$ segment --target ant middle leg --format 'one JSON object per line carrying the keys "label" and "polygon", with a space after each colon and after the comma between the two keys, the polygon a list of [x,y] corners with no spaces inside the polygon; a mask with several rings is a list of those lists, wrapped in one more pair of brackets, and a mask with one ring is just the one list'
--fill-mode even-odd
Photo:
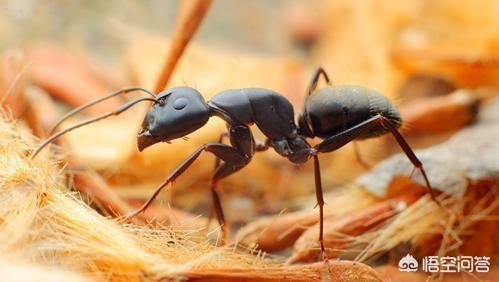
{"label": "ant middle leg", "polygon": [[317,154],[313,154],[314,164],[314,172],[315,186],[317,202],[317,206],[319,207],[320,222],[319,223],[319,242],[321,250],[322,259],[327,262],[327,256],[323,238],[324,228],[324,205],[325,203],[323,197],[323,193],[320,169],[319,159]]}
{"label": "ant middle leg", "polygon": [[238,164],[225,162],[218,166],[212,179],[211,186],[211,190],[213,201],[213,206],[219,225],[221,229],[222,239],[222,244],[225,244],[227,241],[229,230],[228,226],[227,226],[219,194],[218,188],[218,184],[220,180],[238,171],[247,165],[249,158],[247,160]]}
{"label": "ant middle leg", "polygon": [[[228,227],[226,223],[222,207],[218,191],[218,184],[220,180],[238,171],[244,167],[249,162],[249,158],[246,163],[242,163],[238,165],[231,164],[225,163],[220,164],[220,160],[221,159],[217,158],[215,173],[213,177],[211,186],[211,190],[213,201],[213,206],[210,210],[207,227],[209,227],[213,215],[213,211],[215,212],[218,222],[222,232],[222,241],[224,244],[227,240],[228,234]],[[255,140],[255,151],[258,152],[266,151],[269,147],[270,141],[268,138],[265,142]],[[223,138],[221,135],[221,139]]]}
{"label": "ant middle leg", "polygon": [[[206,224],[206,230],[208,230],[210,225],[213,218],[214,212],[215,203],[213,200],[211,207],[209,211],[208,218]],[[218,141],[218,143],[223,143],[224,138],[228,137],[229,136],[228,132],[224,132],[220,134]],[[215,156],[214,171],[218,170],[217,169],[220,165],[221,160],[219,157]]]}

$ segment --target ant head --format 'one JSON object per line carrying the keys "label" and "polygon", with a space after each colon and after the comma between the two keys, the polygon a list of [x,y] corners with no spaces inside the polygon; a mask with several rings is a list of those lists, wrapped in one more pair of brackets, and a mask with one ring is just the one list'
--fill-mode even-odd
{"label": "ant head", "polygon": [[160,142],[168,142],[175,139],[183,137],[203,126],[208,120],[210,116],[210,110],[201,94],[195,89],[188,87],[176,87],[164,91],[158,94],[157,99],[159,102],[153,103],[142,123],[142,128],[138,135],[138,149],[141,151],[154,144]]}

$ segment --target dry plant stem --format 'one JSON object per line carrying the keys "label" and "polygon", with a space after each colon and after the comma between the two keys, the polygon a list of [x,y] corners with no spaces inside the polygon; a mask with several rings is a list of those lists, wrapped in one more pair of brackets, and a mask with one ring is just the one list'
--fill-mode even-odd
{"label": "dry plant stem", "polygon": [[377,281],[381,281],[377,273],[369,267],[361,263],[346,261],[331,261],[327,263],[319,263],[304,265],[298,265],[282,267],[272,267],[261,269],[253,269],[249,268],[243,269],[196,270],[193,270],[182,273],[177,276],[164,278],[169,281],[183,279],[190,281],[283,281],[342,281],[346,282],[355,281],[364,282]]}
{"label": "dry plant stem", "polygon": [[[399,197],[376,204],[363,210],[349,213],[341,218],[325,220],[324,243],[326,247],[326,253],[328,258],[332,258],[337,257],[346,246],[353,241],[350,237],[360,235],[378,225],[396,214],[414,202],[422,196],[424,192],[420,191],[411,191]],[[302,234],[300,238],[295,242],[293,255],[288,261],[288,263],[319,261],[321,253],[313,238],[317,237],[318,227],[319,226],[315,225]]]}
{"label": "dry plant stem", "polygon": [[444,96],[420,98],[400,107],[401,114],[404,120],[407,125],[404,129],[404,133],[409,135],[432,134],[461,128],[475,120],[478,112],[479,98],[470,91],[460,90]]}
{"label": "dry plant stem", "polygon": [[175,29],[172,40],[172,45],[165,61],[163,69],[155,88],[155,92],[158,93],[164,90],[172,74],[179,59],[183,53],[186,47],[201,23],[212,1],[210,0],[184,0],[180,2],[177,20]]}

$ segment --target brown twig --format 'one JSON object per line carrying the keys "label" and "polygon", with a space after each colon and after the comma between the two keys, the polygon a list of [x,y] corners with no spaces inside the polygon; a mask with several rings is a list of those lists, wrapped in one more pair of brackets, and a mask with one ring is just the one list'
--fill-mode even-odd
{"label": "brown twig", "polygon": [[178,61],[203,19],[212,1],[210,0],[184,0],[180,2],[176,26],[172,39],[171,49],[170,50],[165,61],[163,69],[155,88],[156,93],[160,92],[165,88]]}

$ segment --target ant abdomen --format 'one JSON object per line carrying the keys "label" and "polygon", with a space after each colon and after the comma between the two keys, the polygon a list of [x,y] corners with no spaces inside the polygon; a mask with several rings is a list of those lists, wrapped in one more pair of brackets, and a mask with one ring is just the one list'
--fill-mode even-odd
{"label": "ant abdomen", "polygon": [[[355,126],[377,115],[381,115],[391,120],[397,126],[401,126],[401,117],[397,108],[393,106],[387,98],[378,92],[360,86],[347,85],[343,86],[328,86],[317,90],[309,97],[305,105],[308,126],[314,136],[321,138],[326,138],[337,134]],[[373,126],[355,139],[363,139],[378,136],[388,132],[381,124],[378,126]]]}

